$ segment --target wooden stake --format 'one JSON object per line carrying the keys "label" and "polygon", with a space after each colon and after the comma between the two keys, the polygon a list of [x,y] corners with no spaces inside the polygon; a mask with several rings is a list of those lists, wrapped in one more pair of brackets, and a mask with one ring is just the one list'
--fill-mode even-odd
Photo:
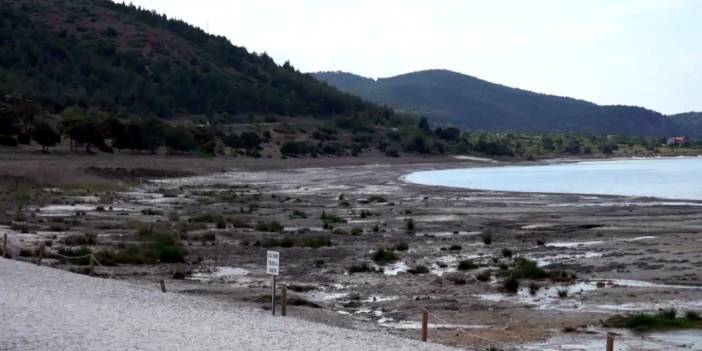
{"label": "wooden stake", "polygon": [[161,289],[163,293],[166,293],[167,292],[164,279],[161,279],[160,282]]}
{"label": "wooden stake", "polygon": [[275,316],[276,304],[275,297],[276,299],[276,277],[277,276],[273,275],[272,294],[272,315]]}
{"label": "wooden stake", "polygon": [[44,254],[45,248],[43,244],[40,246],[38,250],[37,265],[41,266],[42,261]]}
{"label": "wooden stake", "polygon": [[421,337],[421,341],[426,342],[428,338],[428,311],[424,308],[422,308],[422,322]]}
{"label": "wooden stake", "polygon": [[92,254],[90,254],[89,259],[90,259],[89,268],[89,275],[92,276],[94,275],[94,268],[95,262],[94,258]]}
{"label": "wooden stake", "polygon": [[614,351],[614,338],[613,334],[609,333],[607,334],[606,345],[606,351]]}
{"label": "wooden stake", "polygon": [[7,250],[7,233],[4,233],[3,240],[3,250],[2,252],[4,257],[9,258],[9,254]]}
{"label": "wooden stake", "polygon": [[281,300],[282,298],[281,307],[281,314],[282,316],[286,316],[287,312],[287,288],[284,284],[282,287],[282,293]]}

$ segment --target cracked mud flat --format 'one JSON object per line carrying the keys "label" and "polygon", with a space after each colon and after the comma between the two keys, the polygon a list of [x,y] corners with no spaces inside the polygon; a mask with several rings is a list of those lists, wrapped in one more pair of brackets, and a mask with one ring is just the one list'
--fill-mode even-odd
{"label": "cracked mud flat", "polygon": [[[499,349],[560,350],[603,350],[605,330],[596,326],[611,314],[673,308],[702,310],[702,202],[604,196],[510,193],[431,187],[405,183],[401,177],[413,171],[441,168],[437,164],[294,169],[261,172],[235,171],[206,176],[154,181],[133,190],[99,198],[65,197],[50,205],[33,208],[35,218],[79,217],[80,224],[66,232],[35,231],[23,234],[3,226],[0,231],[9,233],[12,246],[20,247],[47,240],[58,240],[72,232],[97,232],[99,246],[116,247],[133,232],[122,225],[127,221],[163,223],[176,213],[180,219],[204,213],[233,214],[251,224],[275,219],[286,227],[285,233],[264,233],[252,228],[217,228],[211,223],[192,230],[189,235],[214,233],[214,241],[188,241],[188,264],[107,267],[111,273],[147,285],[166,277],[170,289],[188,294],[214,296],[233,303],[252,304],[269,301],[270,280],[265,274],[265,239],[328,234],[334,245],[320,248],[281,248],[282,282],[291,286],[290,298],[302,302],[289,313],[325,323],[366,330],[381,329],[416,339],[421,306],[432,311],[430,339],[447,344],[478,349],[494,346]],[[485,269],[499,272],[501,263],[509,263],[516,257],[528,257],[547,269],[564,269],[579,276],[571,284],[539,282],[543,287],[534,297],[524,288],[515,296],[501,292],[498,279],[480,282],[474,276]],[[620,331],[621,350],[701,350],[700,332],[686,331],[642,335]],[[384,267],[372,263],[369,253],[381,246],[389,247],[405,241],[410,250],[398,252],[400,260]],[[334,229],[324,229],[320,217],[323,212],[344,218],[348,223],[333,224]],[[364,262],[385,272],[348,274],[349,267]],[[459,260],[470,259],[480,266],[474,270],[456,273]],[[417,264],[429,267],[429,274],[408,274]],[[169,279],[173,271],[188,272],[185,280]],[[485,245],[481,239],[486,232],[492,234],[493,244]],[[568,289],[567,298],[558,298],[557,289]],[[502,249],[512,249],[514,258],[503,257]],[[414,221],[415,231],[407,232],[407,219]],[[305,212],[306,218],[291,216],[295,210]],[[350,235],[351,228],[361,228],[361,235]],[[382,196],[385,201],[368,201],[373,196]]]}

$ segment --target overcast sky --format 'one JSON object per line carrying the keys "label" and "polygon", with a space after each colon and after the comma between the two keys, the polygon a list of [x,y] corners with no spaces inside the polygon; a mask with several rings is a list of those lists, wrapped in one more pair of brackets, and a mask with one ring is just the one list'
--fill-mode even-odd
{"label": "overcast sky", "polygon": [[498,83],[535,91],[584,99],[603,104],[639,105],[666,113],[702,110],[702,1],[696,0],[484,0],[480,1],[436,0],[175,0],[131,0],[134,4],[187,21],[212,33],[226,36],[235,44],[256,52],[266,52],[280,64],[288,60],[301,71],[341,70],[376,78],[431,68],[445,68]]}

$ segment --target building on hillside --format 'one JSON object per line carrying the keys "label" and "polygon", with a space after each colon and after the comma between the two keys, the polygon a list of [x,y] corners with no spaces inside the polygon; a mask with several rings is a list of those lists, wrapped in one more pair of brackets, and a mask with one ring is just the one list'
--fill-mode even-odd
{"label": "building on hillside", "polygon": [[676,146],[687,144],[689,141],[688,137],[681,136],[678,136],[674,137],[668,137],[666,141],[667,146],[678,145]]}

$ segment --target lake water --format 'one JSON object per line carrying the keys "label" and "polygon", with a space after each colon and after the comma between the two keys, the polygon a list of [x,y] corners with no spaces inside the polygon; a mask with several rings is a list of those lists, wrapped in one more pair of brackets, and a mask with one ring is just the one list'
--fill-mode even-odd
{"label": "lake water", "polygon": [[502,191],[614,195],[702,200],[702,157],[695,158],[675,158],[591,161],[563,164],[528,166],[512,166],[456,169],[418,172],[407,175],[404,179],[410,182],[428,185],[456,187],[474,189]]}

